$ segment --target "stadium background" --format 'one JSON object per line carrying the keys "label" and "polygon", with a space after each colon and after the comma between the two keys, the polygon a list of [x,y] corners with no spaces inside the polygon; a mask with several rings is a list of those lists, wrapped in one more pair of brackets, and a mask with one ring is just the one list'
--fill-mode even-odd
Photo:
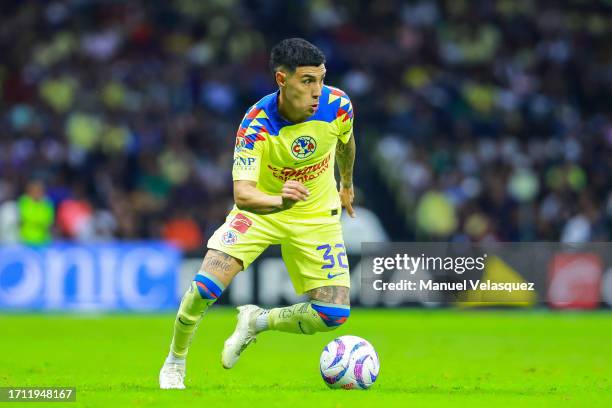
{"label": "stadium background", "polygon": [[[357,219],[344,224],[353,266],[358,262],[360,241],[553,242],[607,242],[612,237],[612,50],[612,3],[608,1],[365,1],[104,1],[3,2],[0,6],[0,321],[5,348],[18,347],[33,332],[47,349],[80,335],[76,325],[86,325],[95,333],[108,329],[107,348],[129,327],[156,322],[150,332],[149,367],[133,374],[142,377],[137,396],[144,405],[160,402],[143,396],[169,340],[172,316],[142,313],[174,310],[203,253],[203,244],[224,218],[232,202],[230,170],[235,131],[246,107],[276,88],[267,66],[270,47],[283,38],[301,35],[319,46],[327,56],[327,82],[348,92],[355,107]],[[609,311],[612,285],[596,281],[595,305],[608,309],[596,314],[549,315],[543,303],[534,311],[498,311],[480,315],[444,309],[424,313],[413,309],[363,311],[363,318],[397,324],[387,313],[401,320],[399,335],[423,335],[423,347],[448,324],[461,336],[461,320],[476,333],[487,332],[498,346],[513,348],[499,339],[517,328],[548,327],[539,339],[524,338],[521,347],[538,349],[568,329],[580,332],[562,349],[596,376],[609,373],[610,353],[588,366],[595,356],[575,348],[602,347],[610,328]],[[263,302],[270,305],[295,301],[277,252],[271,251],[224,296],[223,303]],[[63,384],[76,374],[68,368],[56,375],[54,362],[34,353],[29,360],[0,363],[0,381],[43,384],[46,372],[55,384]],[[584,380],[584,389],[569,391],[570,373],[549,374],[546,363],[562,353],[551,349],[549,356],[522,370],[561,382],[557,392],[546,383],[542,401],[609,388],[609,383]],[[398,333],[371,332],[365,321],[353,316],[354,326],[342,330],[369,338],[390,354]],[[384,393],[406,388],[424,398],[437,373],[433,372],[419,385],[394,384]],[[130,315],[54,315],[41,311],[133,311]],[[395,363],[402,374],[404,359],[425,371],[427,356],[400,356]],[[221,308],[211,322],[231,327],[232,311]],[[84,380],[81,387],[94,401],[111,400]],[[326,340],[294,340],[315,353]],[[434,399],[453,392],[455,373],[451,370],[448,388],[433,393]],[[483,395],[473,392],[467,396],[473,404],[493,397],[491,389]],[[458,387],[481,387],[477,379]],[[34,309],[38,314],[14,314]]]}

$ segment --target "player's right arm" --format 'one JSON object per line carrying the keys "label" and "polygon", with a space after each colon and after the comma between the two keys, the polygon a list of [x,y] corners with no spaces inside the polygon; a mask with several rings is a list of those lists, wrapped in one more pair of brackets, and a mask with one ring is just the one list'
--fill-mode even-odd
{"label": "player's right arm", "polygon": [[285,210],[291,208],[297,201],[304,201],[308,198],[309,192],[303,184],[294,180],[289,180],[284,184],[280,195],[270,195],[265,193],[258,189],[256,181],[244,180],[234,180],[234,199],[237,207],[242,210],[260,214],[269,214]]}
{"label": "player's right arm", "polygon": [[260,214],[269,214],[289,209],[298,201],[306,201],[310,191],[301,183],[293,180],[285,181],[279,195],[267,194],[256,187],[259,179],[260,168],[264,149],[265,137],[257,135],[246,135],[246,129],[242,124],[238,131],[232,169],[234,200],[237,207],[242,210]]}

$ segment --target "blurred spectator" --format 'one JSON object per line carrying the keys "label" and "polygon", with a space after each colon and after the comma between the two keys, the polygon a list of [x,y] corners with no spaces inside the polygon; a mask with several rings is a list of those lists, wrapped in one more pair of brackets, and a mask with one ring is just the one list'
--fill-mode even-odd
{"label": "blurred spectator", "polygon": [[19,212],[16,201],[14,199],[14,186],[6,181],[0,179],[0,243],[17,243],[19,240]]}
{"label": "blurred spectator", "polygon": [[0,243],[15,243],[19,242],[19,210],[15,201],[6,201],[0,205]]}
{"label": "blurred spectator", "polygon": [[439,239],[446,239],[454,232],[457,227],[455,209],[447,196],[441,193],[433,191],[429,191],[421,197],[416,209],[416,220],[419,231],[423,234],[426,239],[438,238]]}
{"label": "blurred spectator", "polygon": [[52,239],[51,231],[54,221],[54,209],[52,203],[45,195],[45,191],[43,183],[39,181],[30,181],[26,186],[26,192],[17,200],[18,216],[20,225],[19,230],[20,241],[28,245],[40,245],[48,243]]}
{"label": "blurred spectator", "polygon": [[162,227],[162,238],[165,240],[174,244],[184,251],[194,251],[200,248],[202,248],[205,242],[203,234],[199,226],[190,214],[186,213],[180,213],[177,211],[175,215],[168,220]]}

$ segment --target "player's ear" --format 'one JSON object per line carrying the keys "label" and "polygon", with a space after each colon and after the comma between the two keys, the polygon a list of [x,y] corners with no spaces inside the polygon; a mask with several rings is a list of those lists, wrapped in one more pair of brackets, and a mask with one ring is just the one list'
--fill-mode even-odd
{"label": "player's ear", "polygon": [[275,70],[275,78],[277,85],[281,88],[285,87],[286,86],[287,78],[287,73],[281,70],[277,70],[276,72]]}

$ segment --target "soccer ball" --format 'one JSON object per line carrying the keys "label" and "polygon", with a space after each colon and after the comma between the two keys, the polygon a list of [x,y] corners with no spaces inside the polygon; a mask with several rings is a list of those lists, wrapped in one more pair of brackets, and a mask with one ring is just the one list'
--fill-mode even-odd
{"label": "soccer ball", "polygon": [[367,341],[359,337],[347,335],[335,339],[325,346],[320,358],[320,371],[323,379],[330,388],[359,389],[367,389],[375,382],[379,373],[380,365],[377,353],[371,344]]}

